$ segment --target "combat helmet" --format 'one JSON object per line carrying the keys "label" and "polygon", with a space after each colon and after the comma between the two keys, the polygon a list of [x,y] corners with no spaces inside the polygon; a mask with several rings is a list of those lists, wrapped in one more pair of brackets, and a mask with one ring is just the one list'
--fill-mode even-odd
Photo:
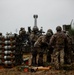
{"label": "combat helmet", "polygon": [[61,31],[62,30],[61,26],[57,26],[56,29],[57,31]]}
{"label": "combat helmet", "polygon": [[52,33],[51,32],[47,32],[46,35],[48,37],[52,36]]}
{"label": "combat helmet", "polygon": [[20,36],[21,34],[25,34],[26,33],[25,28],[21,27],[19,32]]}
{"label": "combat helmet", "polygon": [[51,32],[52,36],[53,34],[53,33],[52,29],[48,29],[47,32]]}

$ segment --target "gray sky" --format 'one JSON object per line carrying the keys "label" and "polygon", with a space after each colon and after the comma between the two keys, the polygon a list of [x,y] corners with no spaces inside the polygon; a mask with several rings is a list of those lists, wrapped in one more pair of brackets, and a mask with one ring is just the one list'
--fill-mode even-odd
{"label": "gray sky", "polygon": [[55,32],[55,30],[56,26],[60,25],[61,26],[64,24],[70,24],[71,20],[74,19],[74,0],[0,0],[0,32],[3,32],[1,33],[6,34],[6,32],[14,32],[12,33],[16,32],[16,28],[19,32],[20,27],[25,27],[26,31],[27,29],[28,28],[26,27],[31,26],[31,29],[34,25],[34,21],[33,16],[34,14],[38,14],[37,24],[39,28],[42,26],[43,26],[44,31],[48,31],[46,30],[50,28]]}

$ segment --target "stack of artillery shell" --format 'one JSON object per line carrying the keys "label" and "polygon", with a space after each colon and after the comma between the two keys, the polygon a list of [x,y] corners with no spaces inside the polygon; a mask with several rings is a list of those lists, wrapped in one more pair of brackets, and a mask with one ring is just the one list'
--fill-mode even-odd
{"label": "stack of artillery shell", "polygon": [[2,55],[3,53],[2,62],[4,66],[5,67],[13,67],[15,63],[15,42],[16,42],[14,37],[11,33],[11,35],[6,35],[5,39],[4,37],[3,46],[3,48]]}

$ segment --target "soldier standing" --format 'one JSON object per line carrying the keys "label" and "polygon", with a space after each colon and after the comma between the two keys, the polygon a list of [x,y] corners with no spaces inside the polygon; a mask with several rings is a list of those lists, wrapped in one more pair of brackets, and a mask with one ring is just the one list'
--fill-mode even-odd
{"label": "soldier standing", "polygon": [[22,43],[24,42],[26,32],[24,28],[20,28],[19,35],[16,36],[16,48],[15,53],[16,51],[15,56],[16,65],[21,65],[23,61],[23,56],[22,58],[23,54],[23,53],[22,49],[23,45]]}
{"label": "soldier standing", "polygon": [[38,64],[39,66],[43,66],[43,55],[46,51],[48,47],[49,39],[49,38],[51,35],[51,33],[49,32],[47,32],[46,35],[43,35],[38,38],[34,45],[35,48],[38,48],[39,57],[38,60]]}
{"label": "soldier standing", "polygon": [[[51,47],[53,46],[49,47],[47,54],[47,62],[51,62],[51,56],[53,52],[53,47]],[[48,38],[50,39],[53,34],[53,33],[52,29],[49,29],[46,31],[51,33],[51,36]]]}
{"label": "soldier standing", "polygon": [[72,49],[73,51],[72,46],[72,39],[70,35],[69,36],[69,32],[66,32],[67,39],[68,41],[67,46],[67,50],[65,50],[65,55],[66,59],[67,63],[66,61],[67,64],[71,64],[72,58],[72,54],[73,56],[72,52],[73,54]]}
{"label": "soldier standing", "polygon": [[38,32],[39,32],[37,27],[34,27],[30,35],[30,40],[31,46],[32,58],[32,65],[35,65],[33,66],[37,65],[36,60],[37,55],[37,51],[35,47],[34,48],[34,43],[35,43],[39,36]]}
{"label": "soldier standing", "polygon": [[50,42],[50,46],[52,46],[53,44],[54,48],[53,54],[54,60],[54,65],[56,69],[60,69],[60,68],[64,63],[64,48],[66,45],[67,41],[67,37],[66,36],[62,31],[62,30],[61,26],[57,26],[56,29],[57,32],[51,37]]}

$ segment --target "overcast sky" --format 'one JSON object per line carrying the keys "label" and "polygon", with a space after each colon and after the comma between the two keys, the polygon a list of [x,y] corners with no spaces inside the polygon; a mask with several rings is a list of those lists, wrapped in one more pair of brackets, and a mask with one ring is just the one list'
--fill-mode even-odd
{"label": "overcast sky", "polygon": [[33,16],[34,14],[38,14],[37,24],[39,28],[42,26],[43,26],[44,31],[48,31],[46,30],[50,28],[55,32],[55,30],[56,26],[60,25],[61,26],[64,24],[70,24],[71,20],[74,19],[74,0],[0,0],[0,32],[3,32],[1,33],[6,34],[6,32],[14,32],[12,33],[16,32],[16,28],[18,32],[20,28],[21,27],[25,27],[26,31],[27,29],[28,28],[26,27],[31,26],[32,29],[34,25],[34,20]]}

